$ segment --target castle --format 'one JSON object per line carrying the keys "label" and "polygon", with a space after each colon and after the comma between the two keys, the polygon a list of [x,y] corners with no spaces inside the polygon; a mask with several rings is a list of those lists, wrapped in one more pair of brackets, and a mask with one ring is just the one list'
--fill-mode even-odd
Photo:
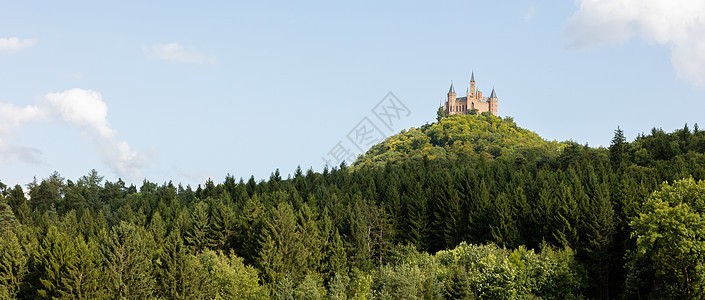
{"label": "castle", "polygon": [[498,99],[493,87],[490,97],[483,97],[481,91],[476,91],[475,86],[474,71],[471,76],[470,87],[466,92],[466,97],[457,97],[452,82],[451,83],[450,89],[447,95],[447,100],[445,103],[444,108],[446,115],[463,114],[467,114],[474,109],[476,109],[478,114],[485,112],[489,112],[496,116],[498,115],[497,111]]}

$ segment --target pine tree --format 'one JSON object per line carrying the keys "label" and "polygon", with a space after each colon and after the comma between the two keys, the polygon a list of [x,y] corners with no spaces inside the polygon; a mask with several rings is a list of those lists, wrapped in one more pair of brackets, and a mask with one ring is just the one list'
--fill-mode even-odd
{"label": "pine tree", "polygon": [[612,139],[611,144],[609,148],[610,154],[610,160],[612,164],[615,169],[623,162],[628,144],[624,135],[623,131],[619,127],[615,130],[615,134]]}
{"label": "pine tree", "polygon": [[311,274],[307,274],[297,287],[294,293],[296,299],[305,300],[320,300],[324,298],[325,290],[320,279],[315,275]]}
{"label": "pine tree", "polygon": [[307,272],[306,259],[310,254],[303,243],[303,238],[300,226],[297,223],[296,217],[292,207],[288,202],[282,202],[270,211],[261,234],[260,241],[259,261],[266,283],[273,284],[280,281],[286,275],[293,276],[292,280],[300,279]]}
{"label": "pine tree", "polygon": [[347,266],[347,256],[341,236],[336,228],[325,250],[326,262],[326,266],[325,270],[327,275],[330,277],[337,273],[342,274],[347,274],[348,271]]}
{"label": "pine tree", "polygon": [[403,240],[413,244],[418,249],[426,249],[426,244],[429,230],[428,225],[428,216],[427,199],[424,194],[421,183],[417,182],[413,186],[409,192],[404,195],[404,200],[403,202],[406,207],[406,215],[403,219],[406,226],[402,229],[401,233],[404,237]]}
{"label": "pine tree", "polygon": [[215,249],[223,250],[227,249],[234,233],[236,220],[235,213],[232,207],[226,203],[230,202],[221,199],[212,201],[210,207],[210,220],[208,238],[208,242],[209,246]]}
{"label": "pine tree", "polygon": [[260,234],[264,226],[264,221],[266,212],[264,206],[258,196],[254,196],[246,202],[236,224],[234,237],[236,253],[244,258],[247,263],[252,264],[256,262],[260,250],[260,246],[259,242]]}
{"label": "pine tree", "polygon": [[468,215],[468,227],[467,231],[469,234],[469,240],[481,243],[491,239],[490,219],[489,212],[492,205],[489,189],[485,179],[480,179],[479,185],[474,190],[472,193],[472,205],[470,209],[470,213]]}
{"label": "pine tree", "polygon": [[595,195],[587,209],[586,225],[584,229],[587,243],[584,247],[589,259],[588,271],[591,272],[590,277],[595,283],[598,298],[603,299],[610,299],[610,280],[609,275],[611,268],[613,239],[616,229],[616,225],[614,217],[614,213],[606,184],[599,186],[595,192]]}
{"label": "pine tree", "polygon": [[0,231],[12,231],[16,229],[20,224],[20,223],[15,216],[11,207],[7,204],[6,204],[4,200],[0,200]]}
{"label": "pine tree", "polygon": [[323,247],[327,236],[323,236],[319,227],[317,214],[306,204],[304,202],[300,208],[297,215],[298,222],[302,235],[302,243],[305,248],[307,253],[309,254],[306,260],[306,269],[313,271],[319,271],[323,269],[321,262],[324,258]]}
{"label": "pine tree", "polygon": [[373,239],[374,229],[374,219],[377,218],[376,213],[380,213],[375,205],[362,198],[359,194],[354,194],[351,202],[348,207],[348,222],[350,225],[350,232],[346,246],[350,255],[350,267],[355,267],[362,270],[369,270],[372,268],[374,251],[373,247],[374,243]]}
{"label": "pine tree", "polygon": [[158,290],[158,294],[162,297],[170,299],[192,299],[199,293],[198,288],[203,280],[204,275],[198,267],[199,265],[194,256],[189,254],[178,229],[174,229],[169,234],[162,248],[158,252],[155,272],[157,276]]}
{"label": "pine tree", "polygon": [[502,247],[514,247],[518,237],[519,231],[518,231],[516,218],[506,193],[501,192],[498,196],[494,203],[492,217],[493,215],[493,222],[490,228],[493,239],[495,243]]}
{"label": "pine tree", "polygon": [[16,235],[12,230],[0,229],[0,299],[14,299],[19,291],[21,282],[22,283],[27,272],[27,264],[28,258]]}
{"label": "pine tree", "polygon": [[294,300],[295,287],[293,282],[289,276],[285,276],[277,282],[272,299],[279,300]]}
{"label": "pine tree", "polygon": [[166,225],[163,220],[158,210],[152,216],[149,227],[149,230],[153,238],[156,245],[162,245],[165,240],[166,236],[167,228],[166,230]]}
{"label": "pine tree", "polygon": [[10,206],[15,216],[21,223],[25,223],[25,221],[29,216],[30,213],[29,204],[22,189],[21,185],[15,185],[14,188],[9,190],[7,196],[5,197],[7,202]]}
{"label": "pine tree", "polygon": [[66,287],[62,279],[68,276],[66,269],[67,265],[76,263],[72,260],[81,259],[71,253],[72,246],[70,241],[66,234],[60,232],[56,226],[50,226],[38,250],[34,253],[31,263],[32,281],[33,289],[37,297],[44,299],[60,298],[64,294],[69,292],[70,288]]}
{"label": "pine tree", "polygon": [[123,221],[108,231],[101,233],[100,252],[102,258],[103,270],[108,288],[108,293],[119,298],[146,298],[152,295],[154,290],[154,280],[151,272],[152,268],[151,255],[152,248],[150,244],[151,237],[147,235],[144,229]]}
{"label": "pine tree", "polygon": [[192,223],[191,221],[192,227],[187,233],[185,240],[193,248],[195,253],[199,253],[205,248],[208,243],[208,235],[210,231],[208,211],[208,204],[204,201],[200,201],[195,204],[191,215]]}
{"label": "pine tree", "polygon": [[72,258],[68,260],[65,269],[65,273],[62,279],[62,283],[66,288],[60,291],[62,298],[71,299],[96,299],[102,297],[105,293],[104,289],[105,285],[100,279],[101,273],[99,268],[100,262],[100,254],[95,243],[86,243],[81,235],[74,239],[71,250],[69,252]]}

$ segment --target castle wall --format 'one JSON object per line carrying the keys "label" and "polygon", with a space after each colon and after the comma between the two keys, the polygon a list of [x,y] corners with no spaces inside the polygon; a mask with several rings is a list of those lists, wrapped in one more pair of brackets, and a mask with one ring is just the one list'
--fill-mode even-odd
{"label": "castle wall", "polygon": [[445,102],[444,109],[447,115],[466,114],[474,108],[478,110],[478,114],[485,112],[489,112],[496,116],[497,116],[498,98],[488,98],[482,97],[482,91],[475,91],[475,82],[471,80],[470,85],[471,89],[466,92],[466,97],[457,98],[453,88],[451,87],[451,94],[449,91],[447,101]]}

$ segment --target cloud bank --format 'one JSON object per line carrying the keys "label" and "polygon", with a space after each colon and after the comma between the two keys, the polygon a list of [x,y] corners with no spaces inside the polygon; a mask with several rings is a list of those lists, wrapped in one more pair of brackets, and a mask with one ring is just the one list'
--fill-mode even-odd
{"label": "cloud bank", "polygon": [[169,44],[155,44],[148,48],[147,47],[143,47],[144,52],[151,58],[155,58],[164,60],[191,63],[202,63],[206,61],[212,61],[214,58],[208,58],[203,54],[192,50],[188,50],[178,43],[171,43]]}
{"label": "cloud bank", "polygon": [[[143,154],[131,149],[128,143],[117,139],[117,131],[111,128],[107,118],[108,109],[100,93],[94,91],[75,88],[63,92],[46,94],[39,99],[37,104],[19,108],[9,104],[0,104],[0,138],[8,136],[15,130],[27,123],[43,120],[49,120],[65,122],[73,125],[90,138],[97,148],[103,162],[110,167],[120,176],[128,178],[141,178],[141,170],[148,165],[148,157]],[[8,145],[0,139],[0,153],[9,159],[0,160],[0,163],[12,160],[28,163],[38,163],[42,161],[38,158],[41,153],[38,149]]]}
{"label": "cloud bank", "polygon": [[576,0],[579,9],[569,20],[566,25],[567,47],[575,49],[586,49],[607,44],[623,43],[634,37],[638,37],[652,44],[667,46],[671,51],[671,61],[678,75],[696,85],[705,87],[705,1],[695,0]]}
{"label": "cloud bank", "polygon": [[0,38],[0,51],[5,52],[10,54],[15,53],[30,47],[37,43],[37,39],[27,39],[21,40],[16,37],[11,37],[9,38]]}

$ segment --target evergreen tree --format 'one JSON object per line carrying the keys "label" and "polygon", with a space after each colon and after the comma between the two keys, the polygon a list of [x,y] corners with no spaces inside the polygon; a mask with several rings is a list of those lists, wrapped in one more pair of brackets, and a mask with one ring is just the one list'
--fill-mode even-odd
{"label": "evergreen tree", "polygon": [[167,231],[166,225],[159,212],[160,211],[156,211],[152,216],[149,227],[149,231],[153,238],[156,245],[162,245],[165,240]]}
{"label": "evergreen tree", "polygon": [[4,200],[0,200],[0,231],[12,231],[18,227],[20,223],[15,216],[11,207],[7,204],[6,204]]}
{"label": "evergreen tree", "polygon": [[204,201],[200,201],[195,204],[191,215],[192,225],[191,229],[187,233],[185,240],[193,248],[195,253],[201,252],[205,248],[208,243],[208,235],[210,231],[208,211],[208,204]]}
{"label": "evergreen tree", "polygon": [[297,287],[294,293],[295,299],[308,300],[319,300],[324,299],[325,290],[321,281],[317,276],[308,273]]}
{"label": "evergreen tree", "polygon": [[306,269],[313,271],[320,271],[323,269],[322,262],[324,258],[324,246],[326,237],[323,236],[318,223],[318,216],[305,202],[300,208],[297,215],[298,223],[302,234],[302,238],[301,242],[306,249],[308,256],[306,259]]}
{"label": "evergreen tree", "polygon": [[0,255],[0,298],[5,299],[14,299],[19,291],[22,282],[27,271],[27,254],[22,247],[16,235],[13,230],[9,230],[4,227],[0,227]]}
{"label": "evergreen tree", "polygon": [[278,300],[291,300],[295,299],[294,297],[295,289],[294,282],[288,277],[290,276],[286,276],[278,281],[272,298]]}
{"label": "evergreen tree", "polygon": [[492,206],[489,189],[485,180],[486,179],[480,179],[479,185],[473,190],[471,199],[472,203],[468,215],[468,227],[467,231],[469,234],[469,241],[484,242],[491,239],[490,218],[489,213]]}
{"label": "evergreen tree", "polygon": [[583,246],[588,256],[589,265],[587,266],[597,291],[596,298],[605,299],[610,299],[610,272],[612,259],[611,255],[616,225],[614,218],[614,214],[607,187],[603,184],[597,189],[594,197],[586,209],[585,228],[582,229],[585,233],[587,245]]}
{"label": "evergreen tree", "polygon": [[154,281],[152,274],[151,254],[153,250],[151,236],[147,234],[144,229],[123,221],[110,230],[101,232],[100,251],[105,279],[108,293],[120,299],[129,298],[147,298],[154,293]]}
{"label": "evergreen tree", "polygon": [[291,276],[293,280],[302,278],[307,271],[306,260],[310,253],[303,243],[303,236],[292,207],[288,202],[282,202],[270,211],[261,234],[260,245],[259,260],[261,269],[266,282],[270,284],[274,284],[280,281],[287,275]]}
{"label": "evergreen tree", "polygon": [[518,238],[519,231],[517,227],[517,223],[515,214],[512,208],[506,193],[502,192],[498,196],[493,206],[493,216],[494,222],[490,227],[493,240],[499,245],[503,247],[513,247]]}
{"label": "evergreen tree", "polygon": [[235,235],[236,246],[235,244],[236,253],[241,256],[250,264],[256,263],[260,248],[260,234],[263,230],[266,211],[264,206],[258,196],[254,196],[246,202],[236,224]]}
{"label": "evergreen tree", "polygon": [[[230,197],[224,194],[220,199],[212,201],[210,207],[210,219],[208,240],[210,247],[223,250],[228,248],[231,239],[232,239],[235,230],[236,222],[235,224],[236,218],[235,213],[232,207],[228,204]],[[227,198],[224,202],[223,197]]]}
{"label": "evergreen tree", "polygon": [[71,285],[66,279],[71,277],[70,272],[71,266],[79,264],[83,257],[80,257],[74,252],[75,246],[66,234],[59,231],[56,226],[50,226],[39,248],[32,258],[30,267],[32,274],[32,289],[36,297],[43,299],[64,298],[66,295],[79,296],[74,294],[76,287]]}
{"label": "evergreen tree", "polygon": [[326,256],[324,272],[329,276],[333,276],[335,274],[347,274],[347,254],[346,254],[343,242],[336,227],[333,234],[330,238],[331,239],[327,245],[325,252],[325,258]]}
{"label": "evergreen tree", "polygon": [[61,283],[66,287],[60,291],[62,298],[73,299],[95,299],[103,297],[105,292],[104,290],[105,284],[101,282],[100,255],[95,244],[85,242],[82,236],[78,235],[74,240],[70,252],[73,258],[67,261],[64,274]]}
{"label": "evergreen tree", "polygon": [[329,282],[329,288],[328,299],[333,300],[344,300],[348,298],[346,292],[348,281],[349,283],[349,277],[345,276],[340,273],[335,273],[331,278]]}
{"label": "evergreen tree", "polygon": [[627,150],[626,148],[628,144],[624,135],[623,131],[618,127],[615,131],[614,137],[612,138],[611,143],[609,148],[610,154],[610,160],[612,164],[615,169],[624,161]]}
{"label": "evergreen tree", "polygon": [[22,224],[26,221],[29,216],[30,211],[28,202],[22,189],[21,185],[15,185],[14,188],[7,191],[7,195],[5,197],[7,204],[9,204],[14,214]]}
{"label": "evergreen tree", "polygon": [[200,293],[198,288],[203,280],[204,273],[199,269],[200,263],[198,263],[195,257],[189,254],[178,229],[174,229],[169,234],[162,248],[158,253],[155,268],[156,275],[158,286],[158,294],[162,297],[170,299],[193,299]]}
{"label": "evergreen tree", "polygon": [[429,228],[428,223],[428,212],[427,199],[424,194],[421,183],[419,182],[414,184],[413,188],[404,195],[403,202],[406,207],[406,215],[403,219],[405,225],[401,231],[404,240],[416,246],[417,249],[426,249],[426,246]]}

